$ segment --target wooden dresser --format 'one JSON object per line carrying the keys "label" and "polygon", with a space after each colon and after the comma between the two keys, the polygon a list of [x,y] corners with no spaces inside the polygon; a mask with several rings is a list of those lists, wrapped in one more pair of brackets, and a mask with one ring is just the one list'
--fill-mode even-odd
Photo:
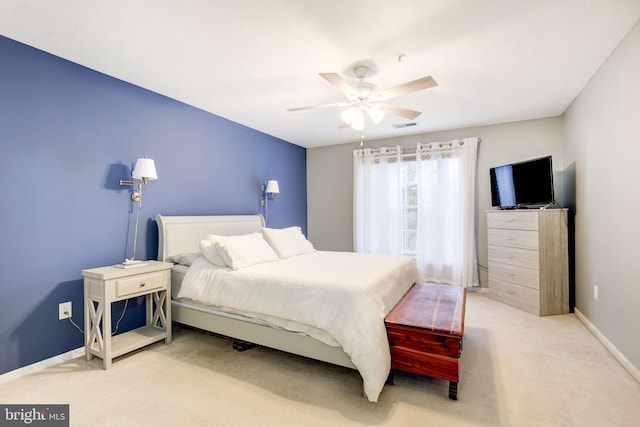
{"label": "wooden dresser", "polygon": [[[459,380],[459,358],[461,354],[466,300],[466,289],[454,286],[430,284],[415,284],[387,316],[385,322],[390,346],[392,370],[403,371],[450,381],[449,397],[457,401],[457,388]],[[394,379],[390,374],[390,383]]]}
{"label": "wooden dresser", "polygon": [[569,312],[567,209],[532,210],[493,210],[487,212],[487,221],[489,297],[539,316],[564,314]]}

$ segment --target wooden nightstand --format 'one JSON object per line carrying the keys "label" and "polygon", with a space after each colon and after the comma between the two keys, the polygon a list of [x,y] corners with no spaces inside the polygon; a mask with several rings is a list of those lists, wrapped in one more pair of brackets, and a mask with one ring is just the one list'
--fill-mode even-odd
{"label": "wooden nightstand", "polygon": [[[85,353],[87,361],[91,360],[93,355],[102,358],[104,370],[111,366],[112,359],[139,348],[164,339],[166,344],[171,343],[171,269],[174,264],[155,261],[145,261],[146,265],[128,268],[118,268],[113,266],[82,270],[84,281],[85,335]],[[147,316],[146,326],[112,337],[111,303],[145,295]]]}

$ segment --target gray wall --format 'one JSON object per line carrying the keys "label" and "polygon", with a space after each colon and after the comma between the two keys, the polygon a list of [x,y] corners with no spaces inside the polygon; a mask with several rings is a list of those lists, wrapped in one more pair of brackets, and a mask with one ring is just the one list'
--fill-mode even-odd
{"label": "gray wall", "polygon": [[[640,366],[640,341],[637,330],[640,320],[640,264],[638,260],[640,233],[637,216],[640,208],[640,108],[637,103],[640,98],[640,23],[637,23],[565,113],[564,161],[567,177],[567,203],[575,209],[576,249],[576,307],[638,370]],[[598,285],[598,300],[593,297],[593,285]]]}
{"label": "gray wall", "polygon": [[[491,208],[489,168],[498,165],[549,155],[553,155],[556,196],[558,201],[562,200],[561,187],[561,178],[563,130],[562,117],[543,119],[501,124],[371,141],[365,141],[366,147],[396,146],[415,147],[418,142],[448,141],[452,139],[478,136],[481,140],[478,153],[478,175],[477,179],[478,193],[477,207],[478,245],[479,262],[482,266],[487,266],[486,233],[486,210]],[[357,143],[307,149],[308,228],[309,238],[318,250],[351,251],[353,247],[352,208],[353,185],[352,174],[352,151],[360,146],[358,141]],[[481,269],[481,285],[486,286],[486,271]]]}

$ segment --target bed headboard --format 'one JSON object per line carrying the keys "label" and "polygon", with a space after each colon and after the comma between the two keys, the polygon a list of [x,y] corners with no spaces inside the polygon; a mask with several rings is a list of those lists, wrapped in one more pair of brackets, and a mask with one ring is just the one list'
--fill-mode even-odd
{"label": "bed headboard", "polygon": [[165,216],[158,214],[155,217],[157,223],[159,236],[158,251],[158,260],[165,261],[172,255],[188,252],[195,252],[200,250],[199,243],[207,234],[228,235],[238,235],[261,231],[265,224],[262,215],[236,215],[214,216]]}

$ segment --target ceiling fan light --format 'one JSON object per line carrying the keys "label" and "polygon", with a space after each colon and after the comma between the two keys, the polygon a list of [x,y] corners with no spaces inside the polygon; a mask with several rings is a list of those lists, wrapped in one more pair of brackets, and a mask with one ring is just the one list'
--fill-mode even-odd
{"label": "ceiling fan light", "polygon": [[352,106],[341,112],[341,117],[344,122],[350,125],[356,120],[358,114],[358,110],[354,107]]}
{"label": "ceiling fan light", "polygon": [[364,128],[364,115],[361,109],[356,112],[356,116],[355,118],[351,124],[351,127],[355,130],[363,130]]}
{"label": "ceiling fan light", "polygon": [[385,112],[378,106],[373,106],[369,108],[368,107],[367,112],[369,116],[374,123],[374,124],[378,124],[382,121],[385,116]]}

